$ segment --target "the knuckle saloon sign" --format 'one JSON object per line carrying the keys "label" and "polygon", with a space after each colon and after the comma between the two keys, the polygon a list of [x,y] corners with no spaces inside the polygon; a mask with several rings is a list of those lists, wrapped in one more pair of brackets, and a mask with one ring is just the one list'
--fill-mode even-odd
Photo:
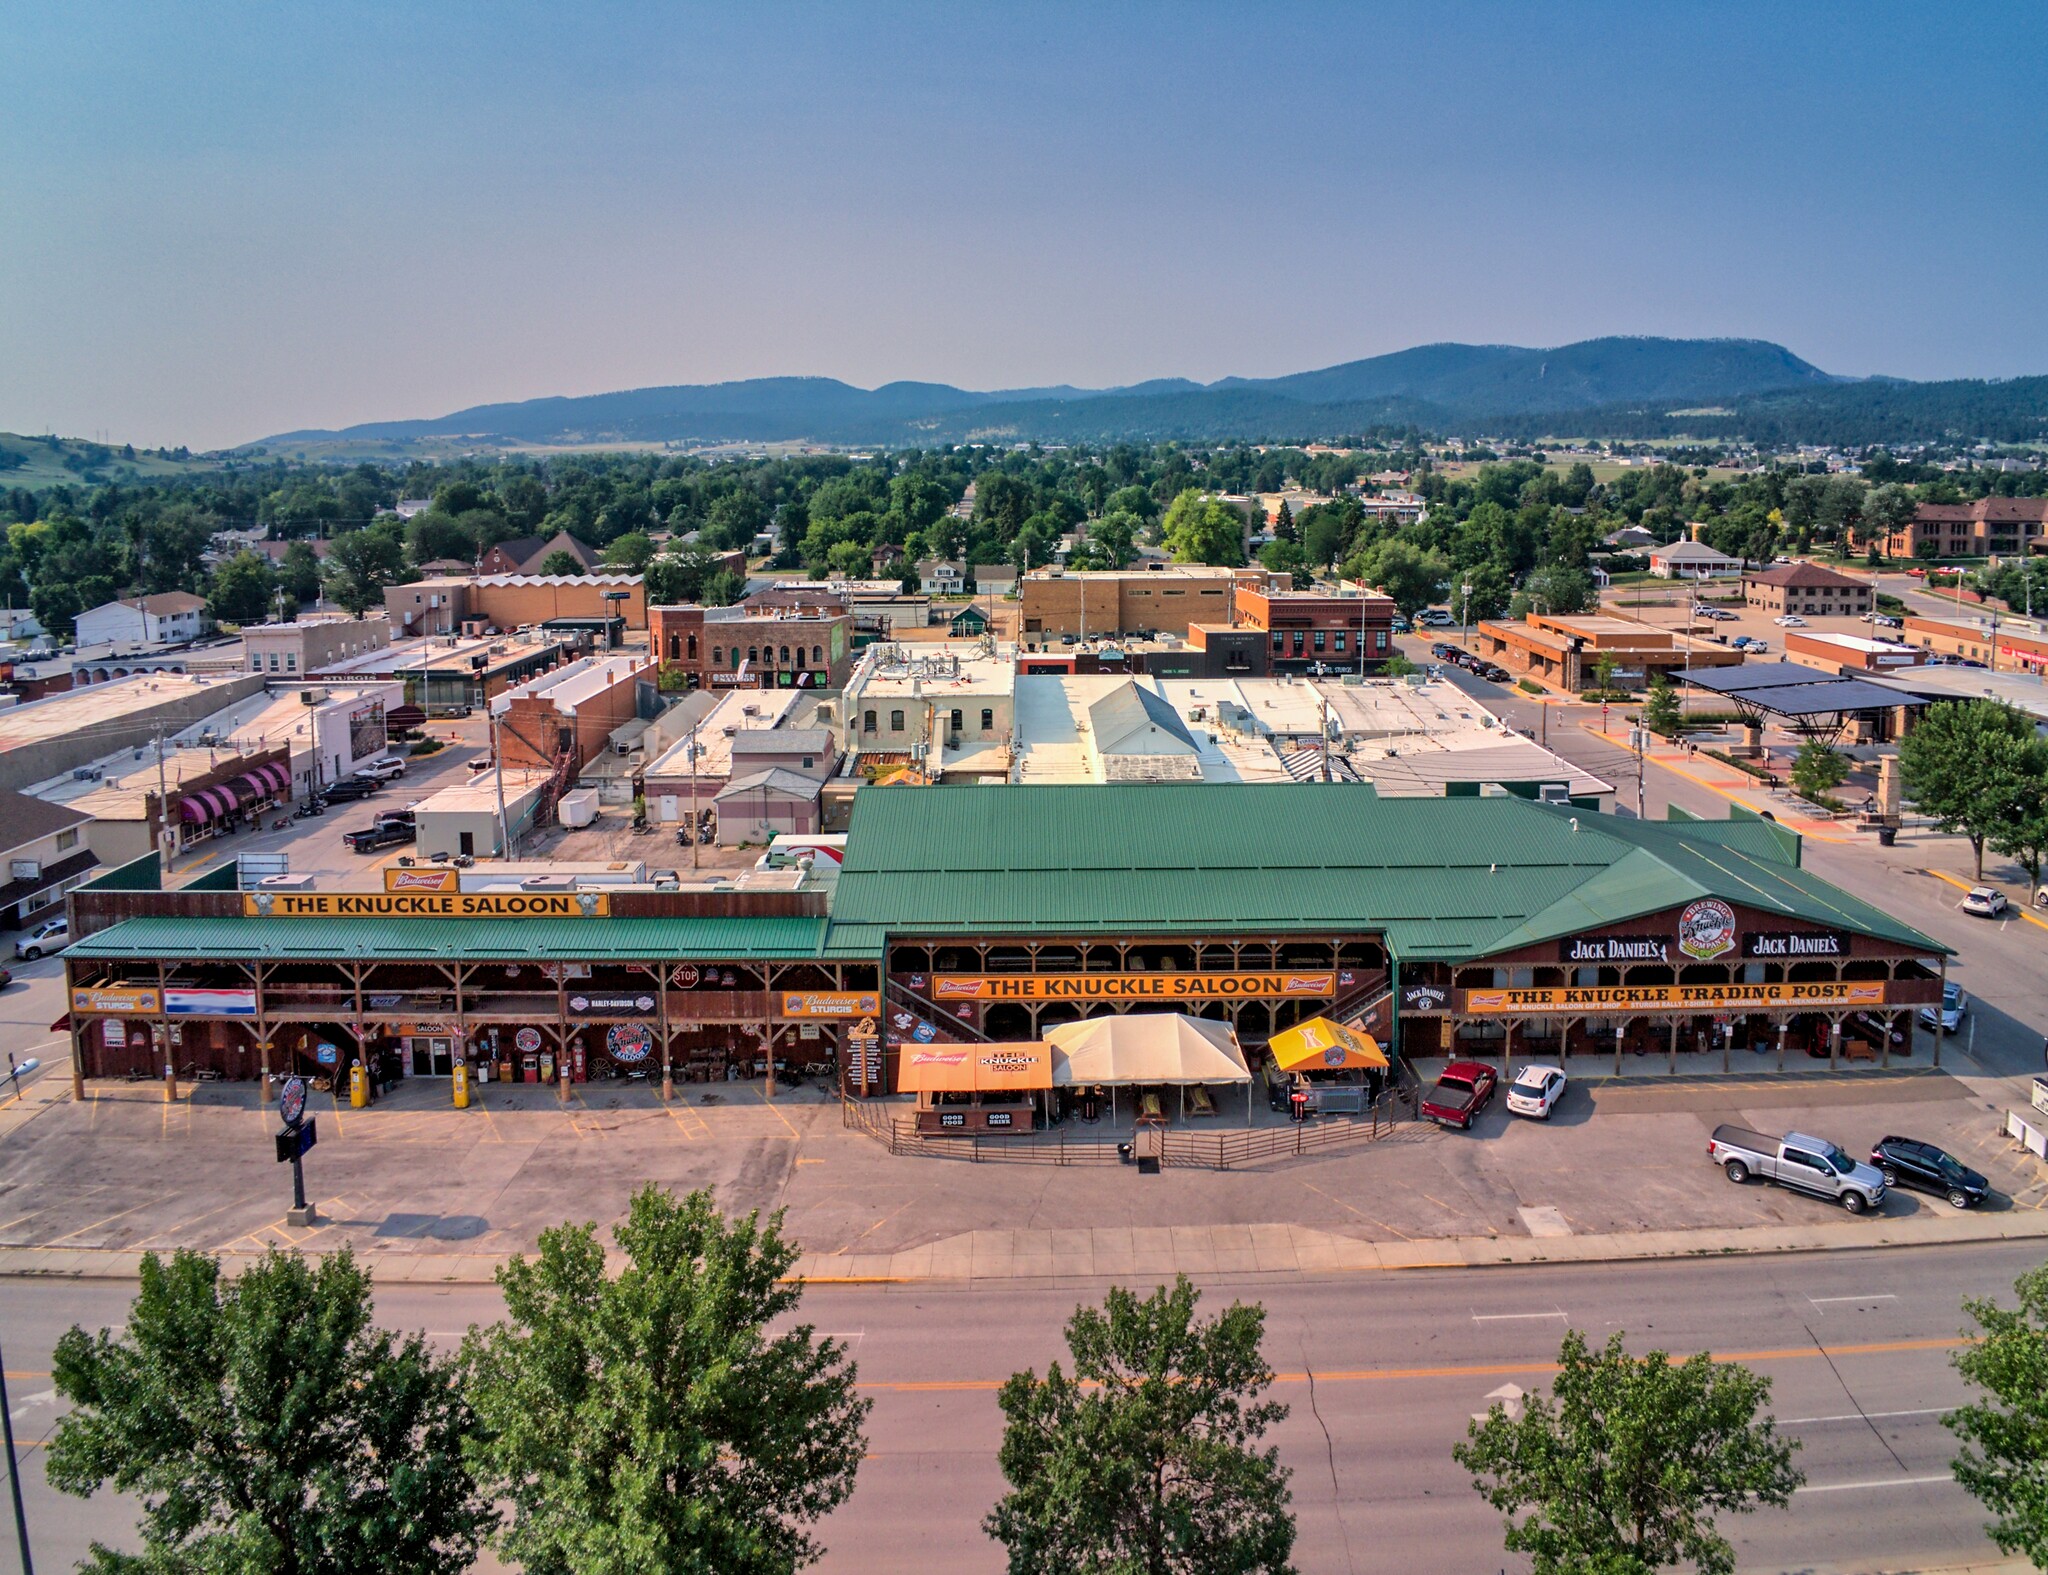
{"label": "the knuckle saloon sign", "polygon": [[934,1001],[1160,1000],[1247,997],[1328,997],[1338,985],[1335,973],[1327,969],[1228,973],[1164,972],[1022,975],[934,975],[930,984]]}

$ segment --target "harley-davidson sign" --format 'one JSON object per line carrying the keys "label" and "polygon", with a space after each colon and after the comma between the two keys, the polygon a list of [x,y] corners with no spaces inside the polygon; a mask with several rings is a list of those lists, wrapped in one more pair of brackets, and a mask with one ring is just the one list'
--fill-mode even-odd
{"label": "harley-davidson sign", "polygon": [[972,976],[968,975],[934,975],[931,981],[931,996],[937,1001],[1149,1000],[1212,999],[1243,997],[1330,997],[1336,989],[1336,976],[1331,970],[1240,973],[1145,973]]}

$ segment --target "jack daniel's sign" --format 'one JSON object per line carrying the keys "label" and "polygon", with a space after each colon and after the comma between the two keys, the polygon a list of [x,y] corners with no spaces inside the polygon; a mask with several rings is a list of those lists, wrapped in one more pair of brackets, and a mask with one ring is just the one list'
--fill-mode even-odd
{"label": "jack daniel's sign", "polygon": [[1669,962],[1669,940],[1656,936],[1582,936],[1569,939],[1563,945],[1563,961],[1570,963],[1586,963]]}

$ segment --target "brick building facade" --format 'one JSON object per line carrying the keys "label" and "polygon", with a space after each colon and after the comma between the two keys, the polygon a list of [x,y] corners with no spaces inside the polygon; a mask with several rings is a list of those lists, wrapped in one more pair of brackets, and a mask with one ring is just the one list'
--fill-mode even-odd
{"label": "brick building facade", "polygon": [[681,670],[684,688],[787,688],[838,689],[844,686],[851,668],[851,615],[810,609],[684,606],[657,606],[648,612],[652,653],[661,667]]}

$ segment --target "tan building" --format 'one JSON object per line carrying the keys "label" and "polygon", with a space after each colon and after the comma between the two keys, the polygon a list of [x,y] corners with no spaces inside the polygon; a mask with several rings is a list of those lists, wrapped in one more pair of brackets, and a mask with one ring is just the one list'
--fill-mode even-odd
{"label": "tan building", "polygon": [[1034,571],[1019,580],[1022,606],[1022,640],[1030,646],[1071,636],[1078,638],[1112,638],[1158,634],[1185,636],[1191,623],[1234,624],[1235,588],[1240,584],[1263,587],[1268,581],[1264,570],[1173,565],[1147,570],[1066,572],[1056,569]]}
{"label": "tan building", "polygon": [[292,622],[245,626],[242,636],[247,671],[285,680],[295,679],[332,664],[388,648],[391,641],[391,624],[383,615],[356,619],[343,615],[311,616]]}
{"label": "tan building", "polygon": [[1874,590],[1869,582],[1814,563],[1802,562],[1745,572],[1742,578],[1746,606],[1773,615],[1861,616],[1874,610]]}
{"label": "tan building", "polygon": [[2000,619],[1995,626],[1966,619],[1939,620],[1909,615],[1903,620],[1905,641],[1921,650],[2007,672],[2040,673],[2048,669],[2048,629],[2038,620]]}
{"label": "tan building", "polygon": [[385,604],[393,638],[482,632],[486,627],[506,631],[564,620],[584,622],[622,616],[628,629],[645,629],[648,620],[643,576],[626,574],[600,574],[583,576],[491,575],[422,580],[385,588]]}
{"label": "tan building", "polygon": [[1647,687],[1651,675],[1685,669],[1741,665],[1743,653],[1720,645],[1687,639],[1633,620],[1598,615],[1570,616],[1532,615],[1522,622],[1487,620],[1477,626],[1473,650],[1504,667],[1574,693],[1599,685],[1597,677],[1603,657],[1612,657],[1611,681],[1616,688],[1639,690]]}
{"label": "tan building", "polygon": [[651,710],[655,702],[655,666],[645,654],[587,657],[527,681],[490,700],[500,754],[506,766],[553,770],[567,758],[570,772],[579,771],[608,747],[613,732]]}
{"label": "tan building", "polygon": [[[1913,520],[1886,535],[1880,544],[1885,555],[1893,559],[2001,556],[2048,551],[2048,498],[2015,498],[1989,497],[1966,504],[1919,504]],[[1860,550],[1871,544],[1870,536],[1852,531],[1851,545]]]}

